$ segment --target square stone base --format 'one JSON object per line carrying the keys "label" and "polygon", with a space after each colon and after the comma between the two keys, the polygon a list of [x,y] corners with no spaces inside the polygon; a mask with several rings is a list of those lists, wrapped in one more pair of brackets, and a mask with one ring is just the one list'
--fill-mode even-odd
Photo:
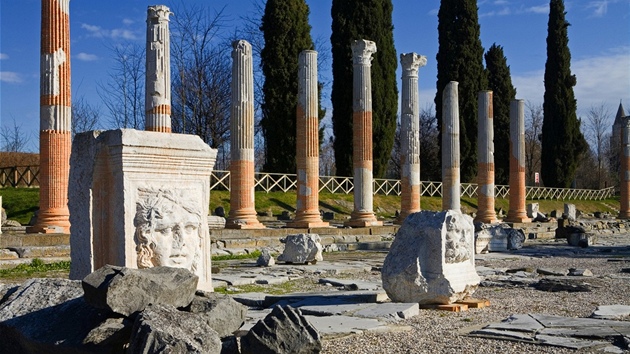
{"label": "square stone base", "polygon": [[311,228],[328,227],[330,226],[328,222],[316,222],[298,221],[294,221],[286,224],[287,227],[292,228],[305,228],[309,229]]}
{"label": "square stone base", "polygon": [[346,222],[345,221],[344,226],[351,227],[364,227],[379,226],[383,226],[383,222],[381,221],[376,220],[372,221],[356,220],[350,220]]}

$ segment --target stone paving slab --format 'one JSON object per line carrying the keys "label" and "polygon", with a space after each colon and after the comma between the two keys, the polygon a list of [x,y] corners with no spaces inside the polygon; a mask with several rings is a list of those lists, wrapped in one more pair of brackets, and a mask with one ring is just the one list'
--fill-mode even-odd
{"label": "stone paving slab", "polygon": [[630,315],[630,306],[624,305],[605,305],[603,306],[598,306],[591,316],[592,318],[603,319],[607,319],[616,320],[621,319]]}
{"label": "stone paving slab", "polygon": [[529,315],[525,314],[514,314],[505,320],[499,323],[490,324],[487,328],[514,331],[529,332],[533,333],[537,332],[545,327],[539,322],[533,318]]}
{"label": "stone paving slab", "polygon": [[318,281],[323,284],[331,284],[332,286],[343,287],[349,290],[382,290],[382,282],[373,282],[361,281],[350,279],[325,278],[322,278]]}
{"label": "stone paving slab", "polygon": [[361,318],[346,316],[329,316],[321,317],[306,315],[306,319],[316,328],[323,338],[328,338],[369,331],[388,332],[396,330],[405,330],[409,328],[401,327],[397,328],[372,318]]}
{"label": "stone paving slab", "polygon": [[336,291],[334,292],[295,293],[291,294],[279,295],[267,295],[264,302],[264,307],[269,307],[281,301],[284,301],[290,303],[296,303],[300,302],[300,306],[304,306],[308,303],[316,304],[335,304],[358,303],[363,303],[384,302],[390,300],[385,291]]}
{"label": "stone paving slab", "polygon": [[595,341],[562,336],[554,336],[541,334],[536,336],[536,339],[542,344],[550,345],[559,347],[563,347],[573,349],[596,348],[601,348],[610,346],[610,343],[602,341]]}

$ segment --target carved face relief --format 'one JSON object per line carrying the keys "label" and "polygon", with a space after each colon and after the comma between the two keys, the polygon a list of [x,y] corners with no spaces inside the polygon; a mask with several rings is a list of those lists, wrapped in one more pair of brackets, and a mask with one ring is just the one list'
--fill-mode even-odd
{"label": "carved face relief", "polygon": [[195,272],[198,266],[201,254],[201,232],[200,228],[201,216],[196,210],[195,205],[190,200],[186,202],[184,198],[179,198],[169,191],[159,190],[141,190],[139,199],[136,205],[136,215],[133,222],[136,227],[136,240],[138,256],[137,268],[146,268],[158,266],[165,266],[185,268]]}
{"label": "carved face relief", "polygon": [[469,249],[469,245],[471,245],[471,237],[469,229],[466,226],[465,220],[461,220],[453,216],[447,216],[446,221],[445,261],[447,263],[460,263],[469,260],[471,256],[471,249]]}

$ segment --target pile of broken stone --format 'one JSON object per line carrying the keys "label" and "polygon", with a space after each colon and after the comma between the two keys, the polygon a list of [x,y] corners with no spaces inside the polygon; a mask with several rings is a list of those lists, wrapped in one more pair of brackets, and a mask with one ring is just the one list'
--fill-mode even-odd
{"label": "pile of broken stone", "polygon": [[240,346],[233,333],[243,326],[248,309],[229,296],[197,290],[198,277],[186,269],[159,267],[139,270],[108,265],[90,274],[81,281],[61,279],[32,279],[17,287],[0,288],[0,353],[224,353],[315,353],[321,351],[321,339],[316,329],[308,323],[299,311],[288,306],[276,306],[269,315],[252,327],[247,334],[240,338]]}

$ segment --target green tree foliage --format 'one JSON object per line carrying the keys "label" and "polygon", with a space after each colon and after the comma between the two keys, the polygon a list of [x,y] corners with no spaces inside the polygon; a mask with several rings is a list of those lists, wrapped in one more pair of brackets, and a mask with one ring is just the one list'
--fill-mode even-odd
{"label": "green tree foliage", "polygon": [[470,182],[475,179],[477,168],[477,125],[478,119],[477,102],[478,92],[487,88],[487,84],[483,64],[483,57],[484,51],[480,39],[480,27],[478,23],[478,9],[476,0],[442,0],[438,14],[438,38],[439,47],[437,55],[437,94],[435,99],[438,127],[441,133],[442,121],[442,93],[447,84],[451,81],[459,81],[460,146],[461,182]]}
{"label": "green tree foliage", "polygon": [[565,20],[564,0],[551,0],[548,26],[547,47],[547,58],[544,77],[545,90],[543,105],[544,114],[542,130],[542,146],[541,175],[544,185],[550,187],[569,187],[574,178],[576,170],[582,154],[587,151],[588,146],[583,135],[580,130],[580,124],[576,113],[577,105],[573,89],[576,83],[576,77],[571,74],[570,65],[571,57],[568,45],[568,33],[567,29],[570,24]]}
{"label": "green tree foliage", "polygon": [[280,173],[296,173],[296,117],[298,80],[298,56],[301,51],[313,49],[313,43],[310,33],[311,27],[308,22],[309,8],[304,0],[267,0],[260,28],[264,35],[265,45],[261,52],[261,65],[265,80],[263,87],[264,100],[262,104],[262,118],[260,122],[265,140],[265,158],[264,171]]}
{"label": "green tree foliage", "polygon": [[507,58],[504,56],[503,47],[493,44],[488,50],[485,55],[485,59],[488,82],[488,88],[493,91],[494,154],[495,172],[495,183],[505,185],[509,184],[509,152],[510,102],[516,98],[516,90],[512,84],[510,72],[510,68],[507,64]]}
{"label": "green tree foliage", "polygon": [[333,109],[332,121],[335,138],[334,143],[336,175],[349,176],[353,175],[352,158],[352,94],[353,74],[351,42],[360,39],[366,39],[376,42],[377,52],[373,56],[371,71],[372,87],[373,159],[374,177],[385,177],[395,137],[398,101],[397,80],[396,76],[397,60],[393,37],[392,11],[393,7],[391,0],[332,0],[332,33],[331,37],[333,68],[333,81],[331,97]]}

